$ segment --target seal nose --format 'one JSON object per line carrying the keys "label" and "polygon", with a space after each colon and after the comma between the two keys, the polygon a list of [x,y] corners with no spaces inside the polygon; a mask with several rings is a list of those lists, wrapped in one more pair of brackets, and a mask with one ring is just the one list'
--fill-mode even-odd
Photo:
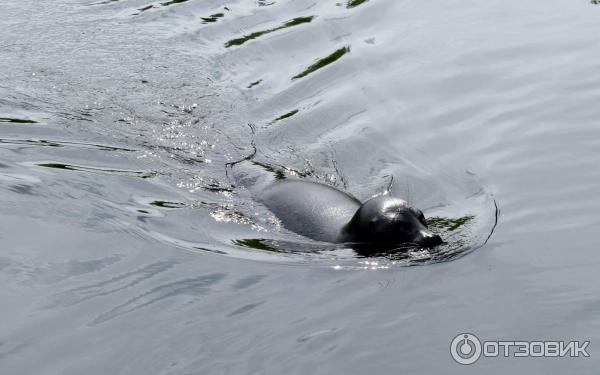
{"label": "seal nose", "polygon": [[424,246],[429,247],[437,246],[443,242],[442,238],[440,236],[429,231],[422,231],[420,232],[421,236],[421,241],[420,239],[419,243]]}

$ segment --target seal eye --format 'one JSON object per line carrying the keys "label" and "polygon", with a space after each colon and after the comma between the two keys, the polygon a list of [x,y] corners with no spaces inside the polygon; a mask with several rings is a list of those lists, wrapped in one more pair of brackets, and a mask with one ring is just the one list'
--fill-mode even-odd
{"label": "seal eye", "polygon": [[420,223],[421,223],[426,226],[427,226],[427,224],[423,212],[418,209],[413,208],[412,210],[415,214]]}
{"label": "seal eye", "polygon": [[370,228],[374,228],[377,224],[378,222],[377,218],[374,218],[370,220],[368,224]]}

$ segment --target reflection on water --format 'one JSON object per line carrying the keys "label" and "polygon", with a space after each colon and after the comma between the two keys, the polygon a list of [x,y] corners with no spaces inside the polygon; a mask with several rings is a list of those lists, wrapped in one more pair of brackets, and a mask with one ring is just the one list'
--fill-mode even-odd
{"label": "reflection on water", "polygon": [[292,252],[284,250],[268,244],[269,240],[263,239],[240,239],[238,240],[234,240],[233,243],[240,246],[252,249],[263,251],[274,252],[276,253],[279,252],[281,253]]}
{"label": "reflection on water", "polygon": [[224,44],[227,49],[228,48],[234,46],[238,46],[243,44],[249,41],[270,33],[288,28],[306,23],[309,23],[313,20],[314,16],[308,16],[306,17],[298,17],[293,19],[286,22],[280,26],[273,28],[260,31],[254,32],[243,37],[230,40]]}
{"label": "reflection on water", "polygon": [[145,6],[141,8],[138,8],[138,10],[139,12],[131,14],[133,15],[137,15],[141,14],[141,13],[149,10],[154,8],[154,5],[150,4],[150,5]]}
{"label": "reflection on water", "polygon": [[80,171],[96,173],[119,174],[134,176],[142,178],[149,178],[155,176],[156,172],[133,171],[125,170],[119,170],[115,169],[84,166],[66,164],[53,162],[47,163],[36,163],[37,166],[46,168],[61,169],[75,171]]}
{"label": "reflection on water", "polygon": [[55,284],[70,278],[74,278],[88,273],[95,272],[112,265],[120,261],[122,257],[117,255],[113,255],[105,258],[85,261],[75,261],[71,260],[58,263],[52,263],[41,267],[37,267],[27,271],[28,278],[21,283],[25,285],[46,284]]}
{"label": "reflection on water", "polygon": [[437,229],[449,231],[453,231],[465,225],[470,221],[474,219],[474,216],[462,216],[464,217],[454,218],[432,217],[427,218],[427,222],[430,227]]}
{"label": "reflection on water", "polygon": [[175,202],[159,201],[155,200],[155,201],[150,202],[151,205],[163,208],[182,208],[186,206],[184,203]]}
{"label": "reflection on water", "polygon": [[68,147],[87,148],[96,149],[102,151],[119,151],[132,152],[136,150],[134,150],[118,147],[103,145],[92,144],[76,142],[64,141],[49,140],[39,139],[0,139],[0,143],[11,144],[17,144],[37,146],[58,147]]}
{"label": "reflection on water", "polygon": [[13,123],[32,124],[37,123],[37,121],[24,119],[14,118],[0,117],[0,123],[4,122],[7,123]]}
{"label": "reflection on water", "polygon": [[368,1],[369,0],[351,0],[346,4],[347,8],[352,8],[360,5]]}
{"label": "reflection on water", "polygon": [[318,61],[311,65],[302,72],[292,77],[292,80],[302,78],[336,61],[346,54],[350,52],[350,47],[346,46],[339,49],[327,56],[318,60]]}
{"label": "reflection on water", "polygon": [[270,124],[272,124],[278,121],[283,120],[292,116],[298,113],[299,112],[298,108],[280,116],[273,120]]}
{"label": "reflection on water", "polygon": [[255,86],[260,84],[262,81],[263,80],[259,80],[252,82],[246,87],[249,89]]}
{"label": "reflection on water", "polygon": [[114,276],[109,279],[98,282],[88,285],[76,287],[59,293],[50,298],[53,302],[45,307],[47,308],[54,308],[58,306],[64,307],[84,302],[88,300],[116,293],[125,289],[134,287],[138,284],[174,267],[178,263],[160,261],[138,269]]}
{"label": "reflection on water", "polygon": [[171,1],[163,2],[160,4],[163,6],[167,6],[180,3],[183,3],[189,0],[169,0]]}
{"label": "reflection on water", "polygon": [[217,22],[218,19],[224,17],[224,13],[216,13],[206,17],[201,17],[202,20],[204,24],[212,23]]}
{"label": "reflection on water", "polygon": [[210,292],[212,285],[223,279],[226,275],[217,273],[209,275],[185,279],[176,281],[156,287],[117,306],[101,314],[92,321],[89,325],[96,325],[118,317],[122,315],[131,313],[154,304],[162,302],[167,299],[185,295],[199,296]]}

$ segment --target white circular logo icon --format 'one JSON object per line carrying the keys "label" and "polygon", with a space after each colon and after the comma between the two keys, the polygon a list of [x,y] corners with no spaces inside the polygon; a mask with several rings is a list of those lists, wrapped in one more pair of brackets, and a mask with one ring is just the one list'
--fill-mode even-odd
{"label": "white circular logo icon", "polygon": [[482,353],[482,348],[480,340],[475,335],[468,333],[461,333],[454,338],[451,343],[450,350],[452,358],[459,364],[468,365],[475,363],[480,357]]}

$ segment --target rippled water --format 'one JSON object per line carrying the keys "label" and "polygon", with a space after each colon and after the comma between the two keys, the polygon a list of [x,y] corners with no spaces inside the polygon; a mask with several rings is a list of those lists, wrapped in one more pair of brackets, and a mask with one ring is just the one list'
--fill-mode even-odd
{"label": "rippled water", "polygon": [[[3,374],[101,374],[466,373],[591,373],[598,368],[600,296],[596,231],[599,221],[600,71],[600,6],[586,1],[513,2],[352,0],[347,2],[179,0],[36,1],[3,1],[0,16],[0,314],[0,369]],[[288,231],[233,178],[228,164],[250,157],[267,172],[329,183],[364,200],[388,190],[423,209],[447,244],[437,249],[365,258],[348,249],[314,242]],[[449,343],[460,332],[472,332],[487,340],[590,340],[590,358],[537,359],[485,358],[468,368],[451,361]]]}

